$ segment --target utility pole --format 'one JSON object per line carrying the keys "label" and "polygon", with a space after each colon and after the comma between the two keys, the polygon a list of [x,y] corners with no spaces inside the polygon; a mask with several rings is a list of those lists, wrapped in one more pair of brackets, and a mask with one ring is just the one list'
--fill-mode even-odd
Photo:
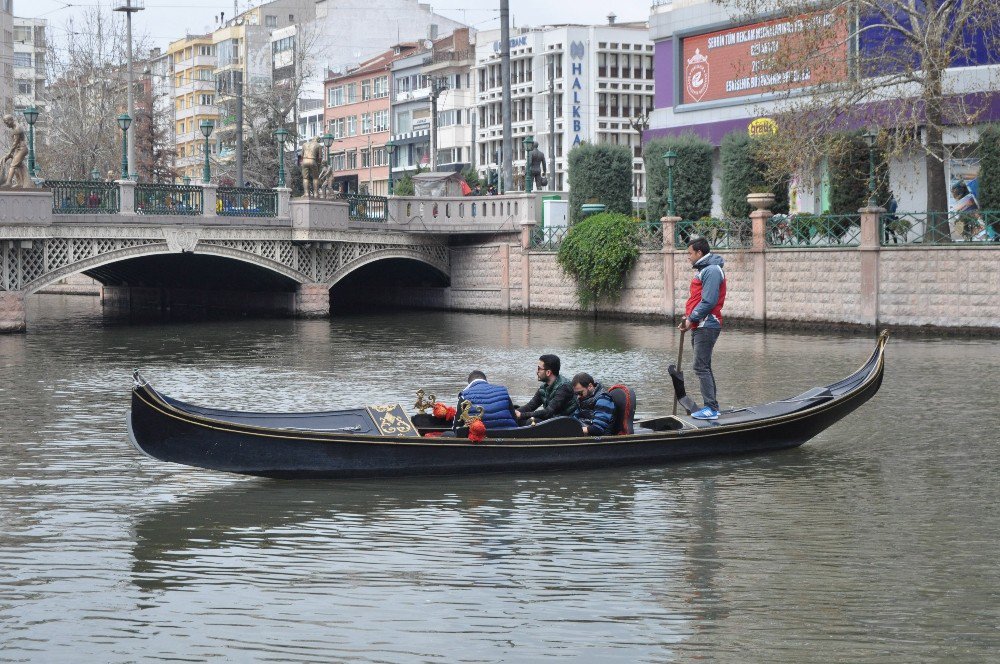
{"label": "utility pole", "polygon": [[431,82],[431,153],[430,157],[431,171],[436,173],[437,169],[437,136],[438,132],[437,107],[438,97],[447,89],[446,80],[442,77],[434,77]]}
{"label": "utility pole", "polygon": [[500,4],[501,34],[501,68],[502,90],[502,154],[503,162],[502,167],[503,191],[509,191],[512,187],[512,162],[513,150],[511,104],[510,55],[510,25],[509,0],[501,0]]}
{"label": "utility pole", "polygon": [[243,120],[244,108],[243,91],[242,72],[239,73],[240,78],[234,82],[234,86],[237,95],[236,106],[236,187],[242,187],[246,184],[243,178]]}
{"label": "utility pole", "polygon": [[556,138],[555,129],[556,125],[555,120],[555,75],[556,69],[555,64],[557,55],[552,53],[551,58],[549,89],[549,121],[550,126],[549,151],[549,185],[550,191],[556,191],[556,173],[555,150]]}
{"label": "utility pole", "polygon": [[135,127],[139,124],[135,122],[134,93],[134,73],[132,27],[132,14],[143,10],[142,0],[124,0],[125,4],[115,7],[113,11],[126,13],[127,41],[127,76],[128,80],[127,97],[127,113],[133,120],[127,132],[127,155],[129,166],[133,173],[137,172],[135,158]]}

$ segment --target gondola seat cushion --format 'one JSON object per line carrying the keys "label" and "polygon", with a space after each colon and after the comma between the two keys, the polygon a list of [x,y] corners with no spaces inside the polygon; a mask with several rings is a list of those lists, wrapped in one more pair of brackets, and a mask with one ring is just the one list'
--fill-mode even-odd
{"label": "gondola seat cushion", "polygon": [[622,384],[609,387],[608,392],[615,404],[615,412],[611,430],[611,434],[634,434],[634,419],[636,404],[636,397],[634,389]]}

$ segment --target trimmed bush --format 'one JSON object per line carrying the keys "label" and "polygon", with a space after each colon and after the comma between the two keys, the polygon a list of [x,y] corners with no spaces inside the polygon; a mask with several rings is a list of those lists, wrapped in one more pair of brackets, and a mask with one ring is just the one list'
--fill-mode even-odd
{"label": "trimmed bush", "polygon": [[[860,132],[837,134],[832,141],[828,157],[828,164],[830,184],[830,214],[855,215],[859,209],[868,205],[869,191],[869,147]],[[888,175],[883,151],[876,146],[874,158],[876,167],[876,201],[883,206],[888,199]]]}
{"label": "trimmed bush", "polygon": [[632,154],[628,147],[609,144],[581,144],[570,151],[568,156],[569,198],[570,223],[581,220],[581,206],[586,203],[593,202],[604,204],[607,212],[616,212],[627,215],[632,212]]}
{"label": "trimmed bush", "polygon": [[720,151],[721,173],[721,193],[723,214],[732,218],[747,218],[753,209],[746,201],[747,194],[766,190],[771,191],[775,197],[775,202],[770,210],[777,214],[787,214],[789,209],[788,188],[788,178],[783,178],[778,183],[768,178],[766,165],[759,157],[759,142],[767,138],[752,138],[746,132],[734,131],[724,136]]}
{"label": "trimmed bush", "polygon": [[645,144],[643,152],[647,182],[647,220],[656,221],[667,214],[668,172],[662,155],[670,149],[678,154],[677,163],[673,169],[675,211],[680,218],[688,220],[697,219],[710,215],[712,206],[713,150],[711,143],[693,134],[686,134],[679,136],[652,140]]}
{"label": "trimmed bush", "polygon": [[980,171],[979,178],[979,205],[982,210],[1000,210],[1000,125],[990,125],[981,130],[979,142]]}
{"label": "trimmed bush", "polygon": [[577,296],[580,306],[585,308],[602,298],[614,298],[619,296],[624,287],[627,275],[639,256],[638,237],[639,221],[625,214],[605,212],[588,217],[571,226],[559,248],[557,260],[560,266],[577,280]]}

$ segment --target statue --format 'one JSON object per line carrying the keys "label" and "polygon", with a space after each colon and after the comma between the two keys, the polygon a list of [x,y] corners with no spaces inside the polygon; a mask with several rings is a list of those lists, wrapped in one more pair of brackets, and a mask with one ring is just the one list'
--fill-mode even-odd
{"label": "statue", "polygon": [[320,171],[323,161],[323,149],[320,143],[315,140],[311,140],[303,146],[302,151],[301,169],[303,190],[304,196],[309,197],[318,195],[320,184]]}
{"label": "statue", "polygon": [[[4,179],[0,186],[24,188],[33,188],[34,184],[30,178],[24,160],[28,153],[24,130],[16,126],[13,116],[8,114],[3,117],[3,122],[10,130],[12,147],[9,152],[0,163],[11,162],[4,175]],[[15,178],[18,184],[15,185]]]}
{"label": "statue", "polygon": [[545,157],[539,148],[537,142],[532,142],[533,147],[528,156],[529,170],[530,175],[533,180],[534,190],[539,191],[548,184],[545,175],[547,169]]}

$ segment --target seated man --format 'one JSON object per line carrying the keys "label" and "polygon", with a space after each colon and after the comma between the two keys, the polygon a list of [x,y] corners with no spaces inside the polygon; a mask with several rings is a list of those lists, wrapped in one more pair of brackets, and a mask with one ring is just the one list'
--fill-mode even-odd
{"label": "seated man", "polygon": [[[468,376],[469,385],[459,393],[459,407],[457,411],[461,412],[461,404],[468,399],[472,404],[472,413],[478,413],[478,406],[483,409],[481,417],[484,424],[488,430],[493,429],[514,428],[518,426],[515,416],[515,410],[508,391],[505,387],[488,383],[486,375],[482,371],[474,370]],[[456,417],[455,426],[461,426],[465,424]]]}
{"label": "seated man", "polygon": [[612,435],[618,433],[614,429],[615,404],[612,398],[600,383],[596,382],[590,374],[584,373],[578,373],[573,377],[572,382],[573,391],[579,401],[579,410],[576,416],[583,425],[583,434],[593,436]]}
{"label": "seated man", "polygon": [[533,418],[538,421],[560,416],[573,416],[577,411],[578,406],[569,381],[559,375],[561,363],[557,355],[546,354],[539,358],[536,370],[536,377],[542,384],[532,399],[519,410],[514,411],[518,420]]}

